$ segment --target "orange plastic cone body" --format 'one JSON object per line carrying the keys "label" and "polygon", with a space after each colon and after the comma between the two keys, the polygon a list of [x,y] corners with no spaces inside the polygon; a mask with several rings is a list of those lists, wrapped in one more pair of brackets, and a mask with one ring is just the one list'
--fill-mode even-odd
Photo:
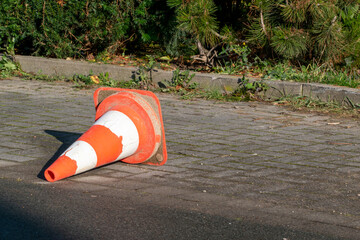
{"label": "orange plastic cone body", "polygon": [[160,105],[158,98],[153,93],[148,91],[113,88],[98,88],[94,94],[94,99],[96,111],[95,123],[56,160],[50,167],[45,170],[45,177],[48,181],[53,182],[80,173],[84,172],[96,167],[120,160],[124,162],[133,164],[140,163],[159,165],[165,164],[167,157],[166,144]]}

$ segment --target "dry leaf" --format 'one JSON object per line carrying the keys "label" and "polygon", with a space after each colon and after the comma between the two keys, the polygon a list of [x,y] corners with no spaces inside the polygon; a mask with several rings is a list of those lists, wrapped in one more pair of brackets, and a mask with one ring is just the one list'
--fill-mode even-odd
{"label": "dry leaf", "polygon": [[327,142],[328,144],[333,145],[352,145],[352,143],[340,142]]}
{"label": "dry leaf", "polygon": [[90,78],[92,81],[93,82],[96,84],[99,84],[100,82],[100,78],[99,80],[98,76],[94,75],[92,76],[90,76]]}
{"label": "dry leaf", "polygon": [[326,124],[330,125],[339,125],[341,123],[339,122],[333,122],[329,123]]}

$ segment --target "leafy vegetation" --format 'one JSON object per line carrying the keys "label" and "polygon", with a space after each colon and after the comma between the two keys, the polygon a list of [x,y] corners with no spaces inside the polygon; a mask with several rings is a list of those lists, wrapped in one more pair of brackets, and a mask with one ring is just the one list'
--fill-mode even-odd
{"label": "leafy vegetation", "polygon": [[312,64],[305,66],[295,67],[285,62],[284,62],[273,65],[269,64],[260,71],[264,73],[264,78],[298,82],[313,83],[319,83],[357,88],[360,84],[360,72],[355,70],[339,69],[330,68],[325,65],[319,66]]}
{"label": "leafy vegetation", "polygon": [[[184,99],[202,98],[220,101],[243,101],[262,100],[258,93],[268,89],[267,85],[260,81],[249,81],[244,75],[238,85],[235,89],[231,88],[226,88],[222,91],[216,90],[201,89],[198,84],[192,81],[194,74],[190,74],[189,70],[183,71],[176,69],[173,73],[173,78],[169,81],[159,83],[159,88],[152,84],[153,88],[151,90],[178,94]],[[34,79],[44,81],[63,81],[72,83],[75,88],[91,88],[97,86],[104,86],[124,88],[146,89],[142,78],[138,76],[129,81],[118,81],[110,78],[108,73],[101,73],[97,75],[91,72],[87,75],[77,74],[69,78],[56,76],[51,76],[39,74],[31,74],[23,72],[9,57],[3,56],[0,62],[0,78],[8,78],[14,76],[20,77],[24,79]],[[348,106],[341,106],[334,102],[324,102],[304,96],[285,96],[272,103],[276,105],[280,105],[289,106],[297,110],[314,111],[322,113],[327,113],[351,117],[359,117],[360,109],[360,105],[352,103],[348,98]],[[150,67],[153,63],[142,69],[149,71],[155,70]],[[146,76],[145,81],[153,82]],[[266,69],[266,64],[262,64]]]}
{"label": "leafy vegetation", "polygon": [[290,107],[294,110],[301,111],[308,111],[326,114],[332,114],[338,116],[357,118],[360,118],[360,106],[356,105],[343,106],[335,102],[325,102],[315,99],[309,97],[301,96],[291,96],[293,97],[287,96],[289,97],[284,97],[272,103],[275,105],[279,105],[283,106]]}
{"label": "leafy vegetation", "polygon": [[344,63],[345,58],[351,61],[359,58],[360,44],[359,46],[360,33],[359,29],[360,25],[359,2],[354,0],[348,1],[344,0],[332,1],[318,0],[314,1],[306,0],[256,0],[253,7],[257,13],[250,28],[250,41],[262,47],[262,49],[278,56],[284,59],[300,61],[304,63],[311,61],[332,65],[340,63]]}
{"label": "leafy vegetation", "polygon": [[[195,60],[201,60],[211,68],[232,61],[234,56],[254,58],[256,55],[270,59],[282,58],[287,60],[298,61],[305,65],[310,63],[345,64],[351,67],[360,65],[360,2],[355,0],[317,1],[303,0],[193,0],[189,1],[177,0],[112,0],[108,1],[70,0],[49,1],[45,0],[3,0],[0,4],[0,47],[10,53],[16,53],[66,58],[90,58],[105,55],[148,52],[150,48],[160,55],[166,53],[182,61],[196,55]],[[249,43],[247,53],[237,52],[245,42]]]}
{"label": "leafy vegetation", "polygon": [[172,91],[178,92],[185,91],[190,91],[194,90],[198,88],[198,84],[196,83],[191,83],[191,81],[195,75],[194,73],[190,75],[190,72],[187,70],[182,72],[178,69],[177,68],[174,72],[173,70],[173,76],[171,80],[167,81],[161,85],[166,87],[163,90],[163,92]]}
{"label": "leafy vegetation", "polygon": [[149,60],[147,61],[149,62],[140,65],[138,69],[137,74],[133,80],[134,84],[139,88],[147,90],[153,89],[155,88],[155,84],[154,84],[152,75],[154,70],[158,67],[158,65],[154,58],[151,56],[147,56]]}
{"label": "leafy vegetation", "polygon": [[150,15],[148,10],[155,2],[151,0],[100,1],[76,0],[41,1],[35,0],[3,0],[0,4],[0,45],[9,48],[13,48],[19,53],[56,57],[62,58],[71,57],[84,58],[91,54],[97,55],[105,51],[113,53],[117,53],[125,50],[127,45],[133,44],[138,42],[143,43],[151,41],[153,32],[152,24],[156,19],[156,15]]}
{"label": "leafy vegetation", "polygon": [[10,77],[15,74],[16,70],[17,72],[19,68],[18,67],[11,59],[11,58],[5,55],[4,54],[1,58],[0,63],[0,79],[1,79],[5,78]]}
{"label": "leafy vegetation", "polygon": [[57,76],[52,76],[44,75],[40,73],[36,74],[28,73],[23,72],[10,58],[3,56],[0,62],[0,78],[20,77],[20,78],[28,80],[55,81],[63,81],[72,83],[75,88],[91,88],[95,86],[104,86],[122,88],[130,88],[175,93],[186,99],[197,98],[202,98],[225,101],[248,101],[257,99],[257,93],[267,89],[266,85],[261,82],[249,82],[244,75],[237,88],[222,92],[215,90],[209,90],[200,88],[197,82],[191,82],[195,74],[187,70],[183,72],[179,69],[174,70],[172,79],[168,81],[157,82],[158,86],[153,81],[151,72],[155,70],[157,65],[153,58],[149,57],[150,61],[139,68],[132,80],[128,81],[122,81],[111,79],[108,72],[97,74],[95,74],[91,71],[88,75],[76,74],[71,77]]}
{"label": "leafy vegetation", "polygon": [[[193,92],[197,88],[190,83],[191,77],[185,70],[192,70],[305,82],[313,82],[353,87],[359,87],[360,45],[360,2],[356,0],[339,0],[335,1],[315,0],[190,0],[111,0],[107,1],[95,0],[59,0],[55,1],[41,0],[3,0],[0,4],[0,50],[10,55],[23,54],[63,58],[78,58],[122,65],[135,65],[139,67],[136,78],[131,81],[130,87],[138,87],[144,89],[155,89],[157,83],[153,83],[152,74],[156,68],[175,69],[173,81],[165,83],[167,91],[171,88],[179,92]],[[91,75],[74,77],[73,81],[82,86],[94,81],[111,86],[116,86],[106,75],[90,79]],[[5,77],[18,70],[16,65],[2,57],[1,64],[1,76]]]}
{"label": "leafy vegetation", "polygon": [[235,90],[225,95],[225,99],[229,101],[249,101],[260,98],[257,95],[258,93],[268,89],[267,85],[260,81],[249,82],[249,80],[244,77],[243,77],[238,86]]}

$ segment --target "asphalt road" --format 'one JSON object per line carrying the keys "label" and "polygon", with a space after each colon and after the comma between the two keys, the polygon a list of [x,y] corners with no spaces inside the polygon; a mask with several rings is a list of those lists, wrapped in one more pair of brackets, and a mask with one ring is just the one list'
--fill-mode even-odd
{"label": "asphalt road", "polygon": [[164,166],[133,165],[117,162],[53,183],[46,182],[43,177],[44,170],[74,141],[94,122],[93,89],[79,90],[68,84],[61,82],[22,81],[18,80],[0,80],[0,240],[27,239],[278,239],[359,239],[360,233],[360,154],[360,123],[351,119],[339,119],[332,116],[295,112],[279,106],[257,102],[243,103],[220,103],[202,100],[186,101],[167,94],[158,94],[162,105],[169,160]]}
{"label": "asphalt road", "polygon": [[38,185],[30,184],[20,181],[1,179],[0,184],[0,239],[4,240],[27,239],[57,239],[61,240],[68,239],[252,239],[327,239],[341,239],[328,236],[293,230],[285,227],[267,225],[242,219],[229,219],[219,216],[200,213],[195,211],[161,207],[143,202],[130,196],[125,199],[90,194],[90,193],[66,190],[48,185]]}

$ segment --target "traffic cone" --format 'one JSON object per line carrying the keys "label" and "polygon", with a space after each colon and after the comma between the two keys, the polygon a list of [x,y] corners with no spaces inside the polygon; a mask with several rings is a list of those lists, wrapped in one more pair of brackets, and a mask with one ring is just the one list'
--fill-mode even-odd
{"label": "traffic cone", "polygon": [[45,179],[52,182],[116,161],[120,160],[124,162],[133,164],[142,163],[156,165],[161,165],[165,164],[167,157],[166,144],[160,105],[158,98],[152,92],[140,90],[135,90],[115,88],[98,88],[94,94],[94,100],[96,112],[95,123],[56,160],[50,167],[45,170]]}

